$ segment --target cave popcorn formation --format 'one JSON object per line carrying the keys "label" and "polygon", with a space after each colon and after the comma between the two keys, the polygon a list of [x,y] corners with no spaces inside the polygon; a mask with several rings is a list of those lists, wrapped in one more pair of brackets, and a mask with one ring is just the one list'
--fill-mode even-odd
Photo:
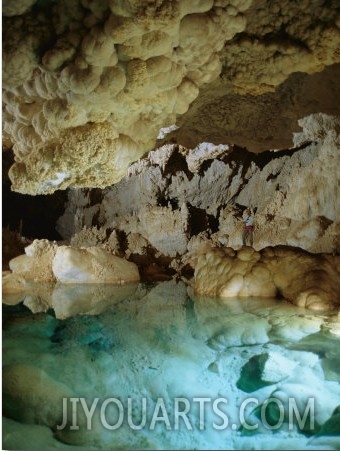
{"label": "cave popcorn formation", "polygon": [[[17,230],[4,229],[3,276],[4,329],[3,366],[3,447],[10,449],[182,449],[268,449],[339,449],[340,401],[339,376],[340,210],[340,144],[339,133],[340,25],[339,8],[336,0],[90,0],[3,0],[3,149],[11,190],[17,193],[46,199],[45,211],[32,212],[44,231],[46,213],[60,237],[55,241],[30,233],[25,235],[27,217],[20,207]],[[126,421],[113,432],[98,414],[109,398],[125,402],[129,395],[135,403],[131,418],[138,423],[141,397],[147,400],[148,418],[143,430],[133,430]],[[193,398],[226,399],[230,423],[221,432],[211,425],[222,420],[208,411],[204,431],[198,405],[193,407]],[[248,206],[255,211],[255,248],[241,247],[242,216]],[[174,427],[175,399],[185,399],[192,405],[187,419],[194,429]],[[61,427],[66,399],[79,400],[76,412],[80,428]],[[164,401],[171,421],[149,430],[160,396]],[[89,405],[99,399],[91,427],[87,429],[81,399]],[[295,408],[309,415],[291,420]],[[30,206],[30,197],[22,196],[22,205]],[[12,214],[17,204],[8,202]]]}
{"label": "cave popcorn formation", "polygon": [[[13,148],[15,161],[9,173],[14,191],[30,194],[48,193],[69,187],[105,187],[119,181],[124,175],[128,165],[154,146],[160,129],[176,123],[180,126],[176,136],[187,146],[194,146],[209,133],[212,141],[233,142],[260,150],[270,147],[288,147],[297,120],[308,114],[320,111],[332,113],[337,106],[334,92],[339,60],[339,20],[335,3],[318,0],[311,2],[261,2],[257,0],[152,1],[61,1],[55,2],[3,2],[3,101],[4,145]],[[280,124],[273,116],[273,108],[281,112]],[[302,74],[316,74],[314,79]]]}

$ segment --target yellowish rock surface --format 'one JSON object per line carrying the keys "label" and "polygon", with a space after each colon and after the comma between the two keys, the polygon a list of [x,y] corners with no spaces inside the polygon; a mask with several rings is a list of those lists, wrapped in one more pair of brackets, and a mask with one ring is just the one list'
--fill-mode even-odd
{"label": "yellowish rock surface", "polygon": [[266,248],[258,252],[249,247],[241,248],[233,257],[228,250],[212,248],[209,252],[202,254],[198,258],[195,270],[195,290],[197,294],[226,298],[241,297],[283,297],[298,306],[317,311],[329,310],[340,305],[340,257],[326,254],[315,255],[297,248],[280,246],[271,248]]}
{"label": "yellowish rock surface", "polygon": [[[218,0],[190,1],[170,0],[146,3],[142,0],[123,2],[81,1],[70,4],[68,0],[55,0],[47,10],[44,3],[22,0],[18,2],[3,1],[3,141],[6,147],[13,149],[15,160],[10,172],[13,189],[21,193],[42,194],[69,187],[104,187],[115,183],[123,177],[128,165],[153,147],[160,129],[179,122],[180,127],[176,135],[183,144],[199,139],[208,133],[214,142],[232,142],[253,146],[257,150],[291,142],[289,132],[296,128],[296,121],[308,113],[319,111],[331,112],[337,105],[330,83],[337,77],[339,25],[335,3],[316,0],[312,2],[254,2],[250,0],[222,2]],[[310,82],[309,74],[326,73]],[[282,113],[273,118],[272,111],[278,108]]]}

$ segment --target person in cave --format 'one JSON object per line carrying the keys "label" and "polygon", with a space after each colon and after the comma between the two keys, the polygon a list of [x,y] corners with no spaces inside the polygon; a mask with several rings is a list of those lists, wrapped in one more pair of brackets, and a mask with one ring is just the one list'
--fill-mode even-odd
{"label": "person in cave", "polygon": [[243,220],[244,224],[244,228],[243,232],[242,237],[243,246],[246,246],[247,240],[249,236],[250,245],[252,248],[253,244],[253,238],[254,222],[254,218],[252,213],[250,209],[247,209],[245,212],[246,214]]}

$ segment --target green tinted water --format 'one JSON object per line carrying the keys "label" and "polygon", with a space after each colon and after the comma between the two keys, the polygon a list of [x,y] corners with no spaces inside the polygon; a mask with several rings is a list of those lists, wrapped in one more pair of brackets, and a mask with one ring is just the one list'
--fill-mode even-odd
{"label": "green tinted water", "polygon": [[152,285],[133,285],[127,287],[89,286],[60,287],[44,296],[35,292],[25,296],[20,304],[3,306],[3,449],[314,449],[340,449],[339,413],[336,409],[340,404],[340,317],[336,314],[315,314],[282,301],[257,299],[234,299],[224,300],[196,297],[184,283],[171,281]]}

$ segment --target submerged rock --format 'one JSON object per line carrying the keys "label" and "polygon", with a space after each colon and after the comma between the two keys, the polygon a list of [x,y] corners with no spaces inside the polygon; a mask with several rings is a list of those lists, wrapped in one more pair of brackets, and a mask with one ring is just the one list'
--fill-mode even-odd
{"label": "submerged rock", "polygon": [[340,434],[340,406],[337,406],[336,408],[329,419],[322,425],[318,434],[319,435],[339,436]]}
{"label": "submerged rock", "polygon": [[2,445],[4,449],[23,449],[23,443],[26,449],[33,449],[37,451],[40,450],[63,448],[62,444],[56,439],[55,440],[53,431],[47,426],[27,424],[22,423],[3,417],[2,421],[3,432],[3,440]]}
{"label": "submerged rock", "polygon": [[240,377],[237,383],[238,388],[248,393],[255,391],[265,386],[274,384],[290,376],[297,365],[297,363],[292,361],[277,353],[272,352],[253,356],[242,368]]}
{"label": "submerged rock", "polygon": [[11,364],[4,367],[2,372],[3,386],[3,411],[6,416],[15,420],[27,423],[34,423],[54,427],[58,424],[60,424],[63,417],[63,398],[69,398],[75,396],[72,390],[62,383],[55,380],[51,377],[43,370],[32,365],[22,364]]}

